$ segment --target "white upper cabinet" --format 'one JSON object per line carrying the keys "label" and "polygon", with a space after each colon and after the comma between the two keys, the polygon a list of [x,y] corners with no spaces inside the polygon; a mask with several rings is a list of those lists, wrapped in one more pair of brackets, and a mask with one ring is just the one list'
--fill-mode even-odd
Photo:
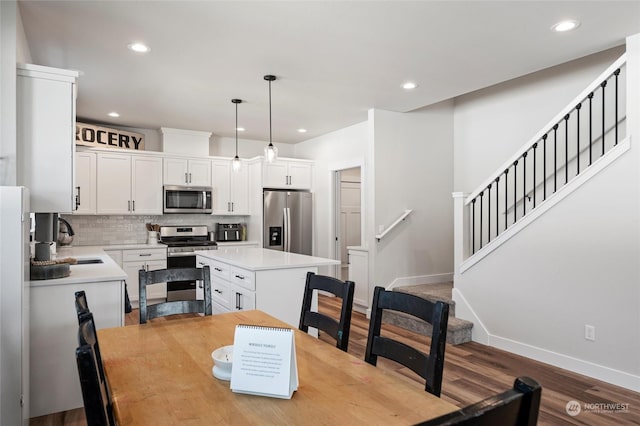
{"label": "white upper cabinet", "polygon": [[212,184],[214,191],[213,215],[249,215],[249,190],[248,167],[245,161],[239,171],[232,171],[231,159],[217,159],[212,161]]}
{"label": "white upper cabinet", "polygon": [[97,154],[97,214],[119,214],[162,215],[162,159],[157,157],[122,154],[113,154],[101,152]]}
{"label": "white upper cabinet", "polygon": [[75,153],[75,207],[74,214],[96,214],[96,208],[97,204],[96,195],[96,153],[92,152],[81,151]]}
{"label": "white upper cabinet", "polygon": [[132,214],[141,215],[161,215],[163,210],[162,171],[162,160],[156,157],[138,156],[132,156],[132,179],[131,186]]}
{"label": "white upper cabinet", "polygon": [[280,159],[273,163],[264,162],[263,173],[263,188],[306,189],[310,189],[312,184],[312,162],[307,160],[284,159]]}
{"label": "white upper cabinet", "polygon": [[17,121],[16,134],[21,153],[17,165],[17,184],[30,188],[30,207],[32,212],[51,212],[70,213],[75,210],[74,184],[73,180],[74,168],[74,139],[77,72],[34,65],[26,64],[17,66],[16,93],[16,117]]}
{"label": "white upper cabinet", "polygon": [[168,157],[164,159],[164,168],[163,181],[165,185],[203,186],[211,186],[211,160],[176,158],[170,158]]}

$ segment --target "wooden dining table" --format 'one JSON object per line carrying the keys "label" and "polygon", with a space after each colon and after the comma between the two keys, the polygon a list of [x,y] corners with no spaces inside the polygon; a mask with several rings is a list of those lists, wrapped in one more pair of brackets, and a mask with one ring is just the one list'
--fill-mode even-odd
{"label": "wooden dining table", "polygon": [[98,330],[98,340],[116,418],[119,425],[180,425],[259,424],[296,425],[325,424],[330,425],[413,424],[459,409],[453,405],[425,391],[423,386],[397,373],[375,367],[327,343],[295,329],[295,343],[299,385],[290,400],[231,392],[230,383],[213,377],[211,352],[219,347],[233,344],[236,324],[249,324],[273,327],[291,327],[266,313],[255,310],[200,317],[153,321],[145,324]]}

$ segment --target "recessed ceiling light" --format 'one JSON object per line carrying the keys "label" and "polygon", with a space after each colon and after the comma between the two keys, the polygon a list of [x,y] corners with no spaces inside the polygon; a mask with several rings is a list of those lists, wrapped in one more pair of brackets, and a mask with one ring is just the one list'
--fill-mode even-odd
{"label": "recessed ceiling light", "polygon": [[300,133],[306,133],[307,131],[307,130],[303,128],[299,128],[297,131]]}
{"label": "recessed ceiling light", "polygon": [[556,32],[563,32],[570,31],[577,28],[580,24],[578,21],[574,20],[565,20],[557,23],[552,26],[551,29]]}
{"label": "recessed ceiling light", "polygon": [[111,117],[120,117],[120,114],[116,112],[111,112],[107,114]]}
{"label": "recessed ceiling light", "polygon": [[150,48],[146,45],[142,43],[139,43],[135,42],[137,43],[132,43],[128,45],[129,49],[135,52],[142,53],[146,53],[150,51]]}
{"label": "recessed ceiling light", "polygon": [[410,90],[414,89],[418,86],[416,83],[412,82],[406,82],[402,85],[403,89]]}
{"label": "recessed ceiling light", "polygon": [[240,132],[246,131],[245,130],[245,128],[241,127],[237,127],[237,128],[236,130]]}

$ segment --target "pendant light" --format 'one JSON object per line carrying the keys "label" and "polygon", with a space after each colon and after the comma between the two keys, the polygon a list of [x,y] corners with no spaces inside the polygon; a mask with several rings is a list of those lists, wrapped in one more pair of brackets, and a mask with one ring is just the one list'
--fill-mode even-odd
{"label": "pendant light", "polygon": [[265,75],[263,79],[269,82],[269,132],[269,144],[264,150],[265,158],[267,162],[272,163],[277,159],[278,149],[273,145],[272,140],[272,125],[271,102],[271,82],[277,79],[274,75]]}
{"label": "pendant light", "polygon": [[235,172],[240,171],[242,163],[238,155],[238,104],[244,102],[240,99],[232,99],[232,103],[236,104],[235,105],[235,156],[232,161],[232,170]]}

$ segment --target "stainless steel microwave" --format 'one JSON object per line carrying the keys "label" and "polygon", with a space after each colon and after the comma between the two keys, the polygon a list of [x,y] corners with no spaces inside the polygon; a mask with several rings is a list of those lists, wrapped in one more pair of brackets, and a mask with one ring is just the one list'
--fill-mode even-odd
{"label": "stainless steel microwave", "polygon": [[212,213],[213,193],[213,188],[209,187],[168,186],[164,186],[163,203],[163,213]]}

